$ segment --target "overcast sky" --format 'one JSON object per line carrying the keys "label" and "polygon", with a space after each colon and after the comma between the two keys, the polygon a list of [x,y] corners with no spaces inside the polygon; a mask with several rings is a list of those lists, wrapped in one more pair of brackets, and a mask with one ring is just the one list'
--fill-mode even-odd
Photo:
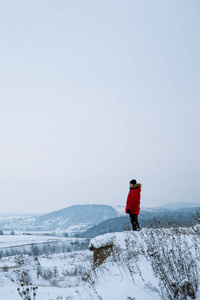
{"label": "overcast sky", "polygon": [[180,1],[119,0],[100,1],[36,0],[2,1],[0,8],[0,183],[1,213],[40,213],[53,211],[76,204],[94,204],[125,205],[130,180],[134,178],[142,184],[142,206],[152,206],[175,202],[199,202],[200,140],[200,2],[196,0]]}

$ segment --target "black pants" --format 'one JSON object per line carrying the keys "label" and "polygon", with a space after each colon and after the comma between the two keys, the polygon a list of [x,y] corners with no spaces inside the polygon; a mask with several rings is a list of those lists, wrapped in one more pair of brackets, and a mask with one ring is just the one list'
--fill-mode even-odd
{"label": "black pants", "polygon": [[134,214],[130,214],[130,220],[132,225],[133,231],[139,231],[140,229],[140,227],[138,221],[138,215]]}

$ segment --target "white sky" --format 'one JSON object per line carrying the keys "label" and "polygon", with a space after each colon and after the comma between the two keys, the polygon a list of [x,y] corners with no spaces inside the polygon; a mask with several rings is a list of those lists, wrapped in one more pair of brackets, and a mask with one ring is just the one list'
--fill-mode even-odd
{"label": "white sky", "polygon": [[134,178],[143,184],[142,193],[142,206],[160,205],[169,202],[199,202],[199,175],[200,167],[199,152],[200,140],[199,136],[200,124],[199,112],[200,106],[200,4],[198,0],[163,1],[115,0],[105,1],[29,0],[19,1],[12,0],[2,2],[0,6],[0,183],[1,213],[14,213],[47,212],[60,209],[75,204],[94,204],[125,205],[129,181]]}

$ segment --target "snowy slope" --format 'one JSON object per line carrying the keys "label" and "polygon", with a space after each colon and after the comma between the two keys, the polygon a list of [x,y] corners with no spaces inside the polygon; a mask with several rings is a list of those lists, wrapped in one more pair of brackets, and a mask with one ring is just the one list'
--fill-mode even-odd
{"label": "snowy slope", "polygon": [[89,246],[98,249],[112,245],[113,249],[112,255],[106,259],[104,263],[98,267],[94,277],[96,293],[105,300],[109,300],[109,291],[112,291],[114,299],[186,299],[189,292],[190,297],[196,291],[196,298],[198,294],[200,258],[200,244],[199,227],[187,229],[144,229],[138,232],[109,233],[92,239]]}
{"label": "snowy slope", "polygon": [[195,292],[194,298],[200,300],[199,287],[200,259],[200,228],[197,226],[192,228],[144,229],[139,232],[128,231],[117,233],[110,233],[99,236],[90,241],[90,246],[99,251],[106,247],[112,246],[112,250],[111,255],[107,257],[101,265],[97,266],[93,265],[93,255],[92,251],[86,250],[63,253],[46,254],[40,255],[36,259],[32,256],[27,255],[21,256],[5,257],[1,259],[0,268],[0,293],[1,299],[10,300],[21,299],[17,292],[17,288],[20,284],[20,276],[25,272],[33,284],[38,286],[38,295],[35,299],[50,300],[108,300],[112,299],[119,300],[138,300],[159,299],[188,300],[193,298],[185,295],[186,291],[191,296]]}

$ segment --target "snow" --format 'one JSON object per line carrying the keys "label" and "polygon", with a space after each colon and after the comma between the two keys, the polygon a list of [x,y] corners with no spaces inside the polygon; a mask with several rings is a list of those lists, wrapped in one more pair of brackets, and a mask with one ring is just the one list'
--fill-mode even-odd
{"label": "snow", "polygon": [[32,235],[0,235],[0,248],[1,248],[24,245],[36,243],[54,242],[55,241],[63,240],[63,238],[57,237],[42,236]]}
{"label": "snow", "polygon": [[123,236],[121,235],[123,234],[117,233],[116,232],[114,236],[113,233],[108,233],[103,235],[102,235],[92,239],[90,242],[89,247],[92,248],[90,247],[98,248],[103,247],[109,245],[113,245],[115,243],[117,235],[119,237],[121,236],[119,235]]}
{"label": "snow", "polygon": [[[174,257],[169,255],[174,249],[174,255],[182,255],[181,258],[185,256],[185,265],[194,259],[199,273],[200,263],[200,245],[199,226],[192,229],[143,229],[139,232],[131,232],[109,233],[96,237],[90,241],[90,247],[99,248],[110,245],[113,245],[113,253],[99,266],[93,266],[93,252],[88,250],[81,250],[62,253],[42,254],[37,257],[26,255],[22,255],[10,256],[1,258],[0,265],[0,293],[1,299],[10,300],[18,300],[22,299],[16,290],[20,285],[20,279],[23,272],[29,274],[32,284],[38,286],[37,300],[108,300],[112,299],[119,300],[125,300],[168,299],[165,288],[160,280],[159,270],[165,270],[170,278],[171,274],[168,268],[167,257]],[[65,238],[38,236],[18,236],[1,236],[1,247],[11,247],[31,243],[56,242]],[[178,280],[180,281],[180,287],[184,282],[188,282],[188,277],[180,273]],[[173,276],[175,281],[181,265],[176,269]],[[158,258],[165,262],[162,265],[156,264]],[[200,289],[196,294],[196,299],[200,300]],[[192,276],[194,270],[190,264],[190,270],[188,269]],[[166,261],[163,260],[163,255],[166,255]],[[158,271],[155,272],[156,265]],[[181,254],[178,252],[181,248]]]}
{"label": "snow", "polygon": [[[158,295],[145,286],[144,282],[148,282],[152,277],[152,273],[149,265],[146,260],[141,260],[141,270],[143,267],[143,271],[145,271],[145,278],[142,279],[138,273],[134,278],[134,285],[130,275],[126,272],[125,274],[121,268],[121,271],[119,267],[107,264],[107,268],[109,265],[109,272],[105,272],[103,277],[100,277],[100,280],[96,289],[98,294],[105,300],[116,299],[120,300],[124,299],[125,300],[129,297],[134,297],[139,300],[140,299],[149,299],[150,297],[154,299],[162,299]],[[155,279],[153,282],[156,283]]]}
{"label": "snow", "polygon": [[[191,266],[196,260],[198,272],[199,272],[199,262],[198,260],[200,251],[195,254],[195,247],[199,247],[199,226],[192,229],[144,229],[139,232],[110,233],[96,237],[90,241],[90,247],[99,248],[110,245],[117,251],[121,250],[112,260],[109,256],[99,269],[104,269],[104,278],[98,275],[99,280],[95,290],[101,295],[104,300],[109,299],[109,291],[113,292],[113,298],[118,299],[127,299],[130,297],[137,299],[145,299],[149,298],[162,299],[163,294],[165,299],[168,299],[165,286],[160,281],[160,275],[155,272],[155,259],[166,255],[166,261],[163,260],[161,266],[159,260],[156,267],[162,271],[167,272],[170,279],[171,275],[169,268],[169,262],[167,262],[167,257],[172,258],[175,254],[175,263],[174,272],[178,272],[179,266],[177,262],[185,255],[185,260],[180,267],[182,267],[190,269],[191,274],[195,273],[195,265],[192,270]],[[182,274],[178,275],[178,281],[177,286],[182,287],[184,282],[188,282],[189,274]],[[117,256],[119,260],[119,264],[113,263]],[[170,256],[170,250],[174,254]],[[112,280],[116,281],[114,286]],[[121,269],[121,273],[116,271]],[[102,290],[102,286],[106,287]],[[127,298],[124,297],[125,292]],[[113,268],[117,266],[116,270]],[[161,291],[162,284],[163,286]]]}

